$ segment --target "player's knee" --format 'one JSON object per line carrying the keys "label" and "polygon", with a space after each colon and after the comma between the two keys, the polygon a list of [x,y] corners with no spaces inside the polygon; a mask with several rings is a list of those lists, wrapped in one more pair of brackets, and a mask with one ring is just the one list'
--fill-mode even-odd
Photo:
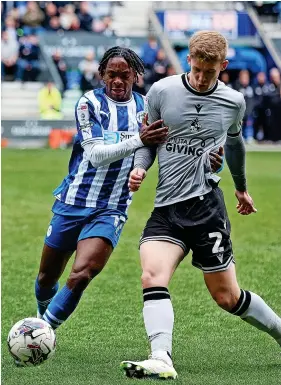
{"label": "player's knee", "polygon": [[228,291],[217,291],[217,292],[213,294],[213,299],[216,301],[217,305],[226,311],[230,312],[236,304],[237,302],[237,300],[233,294],[232,296],[232,293]]}
{"label": "player's knee", "polygon": [[88,285],[94,277],[98,275],[101,271],[103,267],[104,266],[90,265],[89,266],[82,268],[73,268],[72,272],[71,273],[67,282],[67,286],[71,289],[75,289],[81,291],[83,291]]}
{"label": "player's knee", "polygon": [[166,282],[161,275],[151,270],[149,271],[144,271],[142,274],[141,278],[142,286],[143,288],[147,288],[159,286],[166,286]]}

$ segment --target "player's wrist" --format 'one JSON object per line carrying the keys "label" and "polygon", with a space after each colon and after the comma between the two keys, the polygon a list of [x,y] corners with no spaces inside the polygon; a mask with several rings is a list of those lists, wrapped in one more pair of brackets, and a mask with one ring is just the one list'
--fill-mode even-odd
{"label": "player's wrist", "polygon": [[138,169],[136,168],[144,170],[146,172],[147,171],[144,165],[138,164],[137,164],[133,166],[133,169]]}

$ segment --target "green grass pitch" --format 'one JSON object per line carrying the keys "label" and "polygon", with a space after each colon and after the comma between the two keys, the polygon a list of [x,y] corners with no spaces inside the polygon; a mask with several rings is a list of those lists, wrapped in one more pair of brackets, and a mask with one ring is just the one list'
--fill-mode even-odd
{"label": "green grass pitch", "polygon": [[[142,319],[142,293],[140,283],[140,266],[137,246],[141,231],[152,209],[157,173],[156,167],[151,170],[140,192],[135,195],[129,214],[129,220],[124,229],[120,242],[103,273],[94,280],[86,291],[77,309],[69,320],[57,332],[58,345],[54,358],[37,368],[15,368],[7,349],[6,338],[9,330],[16,321],[25,317],[35,316],[34,282],[37,272],[44,237],[51,215],[52,191],[66,174],[69,151],[35,150],[6,150],[2,150],[2,379],[4,385],[122,385],[138,383],[142,380],[127,379],[119,370],[119,363],[125,359],[145,359],[149,351]],[[179,377],[177,385],[281,385],[281,349],[270,337],[218,308],[210,297],[204,285],[201,272],[192,266],[188,256],[177,270],[170,287],[175,313],[174,347],[173,358]],[[222,185],[232,225],[232,236],[240,286],[258,293],[281,315],[281,153],[248,153],[247,160],[249,188],[259,212],[248,217],[239,216],[235,210],[236,201],[230,176],[227,167],[222,173]],[[70,265],[61,280],[63,285],[69,271]]]}

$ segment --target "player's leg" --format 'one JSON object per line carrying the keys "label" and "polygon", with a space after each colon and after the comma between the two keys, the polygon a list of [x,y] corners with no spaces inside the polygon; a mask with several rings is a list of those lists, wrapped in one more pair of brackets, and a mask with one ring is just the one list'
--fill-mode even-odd
{"label": "player's leg", "polygon": [[240,289],[236,278],[235,265],[232,263],[226,271],[222,271],[210,273],[204,273],[204,280],[211,295],[218,305],[223,309],[234,315],[238,316],[251,325],[267,333],[275,339],[281,347],[281,319],[265,302],[260,296],[252,292]]}
{"label": "player's leg", "polygon": [[[237,282],[230,234],[231,230],[222,192],[218,187],[204,197],[201,209],[205,211],[204,216],[206,220],[202,226],[198,229],[194,228],[194,241],[192,245],[193,253],[193,264],[198,267],[203,271],[206,284],[212,296],[220,307],[229,312],[240,317],[250,324],[266,332],[276,339],[279,344],[281,344],[281,320],[265,302],[256,294],[245,290],[241,290]],[[195,220],[196,212],[193,216]]]}
{"label": "player's leg", "polygon": [[143,317],[146,330],[151,346],[151,353],[153,354],[158,351],[168,352],[171,356],[172,352],[172,336],[174,319],[174,315],[168,286],[173,273],[184,256],[184,250],[179,246],[172,243],[160,241],[149,241],[140,245],[140,252],[142,271],[142,277],[141,277],[143,292]]}
{"label": "player's leg", "polygon": [[107,262],[113,250],[111,243],[108,240],[100,238],[89,238],[78,242],[75,260],[69,277],[66,283],[50,303],[44,315],[43,319],[49,323],[55,329],[63,323],[73,312],[77,306],[85,289],[93,278],[100,273]]}
{"label": "player's leg", "polygon": [[35,294],[38,308],[37,315],[41,319],[47,307],[57,292],[59,287],[58,282],[59,279],[62,274],[69,259],[76,247],[77,240],[82,226],[82,218],[64,216],[62,215],[54,214],[48,228],[42,253],[38,276],[37,277],[35,283]]}
{"label": "player's leg", "polygon": [[58,281],[62,274],[69,259],[74,251],[64,251],[59,249],[53,248],[45,244],[44,245],[42,252],[41,260],[38,275],[35,282],[35,294],[37,301],[37,305],[38,309],[37,314],[38,318],[42,318],[48,305],[57,292],[59,287]]}
{"label": "player's leg", "polygon": [[168,285],[175,270],[187,251],[184,243],[175,236],[174,231],[171,227],[169,216],[170,215],[169,208],[155,208],[147,223],[140,241],[140,251],[142,270],[142,276],[143,298],[144,302],[143,311],[143,315],[145,327],[151,346],[151,354],[148,360],[142,361],[122,361],[121,367],[129,377],[137,377],[176,378],[177,374],[175,370],[171,359],[172,347],[172,338],[174,319],[174,313],[168,289]]}
{"label": "player's leg", "polygon": [[58,293],[50,303],[44,315],[44,319],[51,324],[54,329],[61,325],[73,312],[76,308],[84,291],[93,278],[99,274],[106,264],[111,254],[119,239],[125,221],[124,217],[116,215],[111,215],[109,210],[108,214],[98,216],[91,222],[84,226],[79,236],[75,260],[73,264],[72,269],[66,284]]}
{"label": "player's leg", "polygon": [[143,315],[146,332],[151,346],[151,353],[148,360],[142,361],[123,361],[121,367],[129,377],[136,377],[140,378],[147,377],[163,378],[172,379],[178,377],[171,360],[172,346],[172,337],[174,321],[174,314],[168,287],[171,278],[176,268],[184,256],[183,249],[178,245],[162,241],[151,241],[141,244],[140,250],[142,270],[142,275],[143,299],[144,303],[143,308]]}

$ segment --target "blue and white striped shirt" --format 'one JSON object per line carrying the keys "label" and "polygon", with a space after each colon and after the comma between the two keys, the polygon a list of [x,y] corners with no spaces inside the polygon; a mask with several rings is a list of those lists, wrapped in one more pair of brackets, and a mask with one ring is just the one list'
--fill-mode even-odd
{"label": "blue and white striped shirt", "polygon": [[128,185],[128,181],[133,162],[133,154],[125,158],[97,168],[93,167],[88,157],[83,149],[84,145],[91,142],[96,139],[103,140],[104,144],[111,144],[126,140],[138,133],[141,126],[145,108],[145,98],[134,91],[132,97],[128,102],[116,102],[109,98],[105,93],[105,88],[101,88],[88,92],[81,97],[76,106],[75,112],[78,134],[76,135],[72,153],[69,164],[69,173],[58,188],[53,192],[56,198],[69,205],[83,207],[116,209],[126,213],[131,201],[132,193],[129,192]]}

